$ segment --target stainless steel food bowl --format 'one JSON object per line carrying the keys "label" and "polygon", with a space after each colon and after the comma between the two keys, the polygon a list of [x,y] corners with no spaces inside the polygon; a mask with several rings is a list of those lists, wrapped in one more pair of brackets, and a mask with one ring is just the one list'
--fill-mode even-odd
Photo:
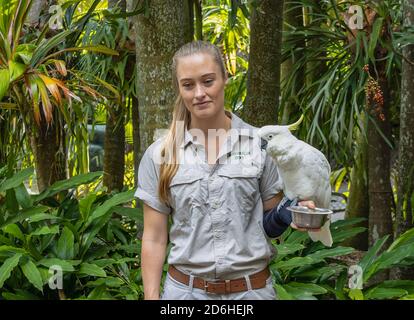
{"label": "stainless steel food bowl", "polygon": [[299,227],[313,229],[318,229],[322,227],[333,212],[331,210],[327,209],[320,208],[310,209],[308,207],[300,206],[291,206],[291,207],[286,208],[292,212],[292,222]]}

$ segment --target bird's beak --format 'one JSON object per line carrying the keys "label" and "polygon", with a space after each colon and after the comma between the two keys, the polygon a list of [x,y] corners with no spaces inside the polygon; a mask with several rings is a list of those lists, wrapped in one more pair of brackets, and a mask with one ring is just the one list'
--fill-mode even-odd
{"label": "bird's beak", "polygon": [[303,114],[302,114],[298,121],[290,125],[288,125],[288,129],[291,131],[293,131],[297,130],[299,126],[303,120],[304,117]]}

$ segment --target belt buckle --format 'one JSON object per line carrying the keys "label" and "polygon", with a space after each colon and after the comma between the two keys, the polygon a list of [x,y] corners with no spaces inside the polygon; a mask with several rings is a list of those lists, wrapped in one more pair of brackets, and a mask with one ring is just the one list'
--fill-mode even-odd
{"label": "belt buckle", "polygon": [[[204,281],[204,292],[209,293],[222,294],[231,293],[231,289],[230,282],[232,280],[219,280],[217,281]],[[208,291],[210,282],[211,283],[214,284],[224,284],[224,292],[222,293],[212,292]]]}

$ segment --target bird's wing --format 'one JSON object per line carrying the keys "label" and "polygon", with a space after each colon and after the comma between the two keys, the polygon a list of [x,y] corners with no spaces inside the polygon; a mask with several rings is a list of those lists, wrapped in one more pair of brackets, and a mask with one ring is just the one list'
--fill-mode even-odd
{"label": "bird's wing", "polygon": [[330,179],[330,174],[331,170],[328,162],[323,154],[317,150],[313,148],[308,148],[302,152],[304,152],[302,163],[302,171],[305,176],[304,179],[307,180],[312,181],[312,185],[315,186],[315,189],[311,191],[313,200],[315,201],[316,205],[321,207],[328,208],[330,203],[331,192]]}

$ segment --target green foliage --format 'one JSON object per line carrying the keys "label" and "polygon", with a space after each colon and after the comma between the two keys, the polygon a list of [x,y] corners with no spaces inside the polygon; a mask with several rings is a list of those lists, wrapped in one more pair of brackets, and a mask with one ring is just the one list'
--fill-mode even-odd
{"label": "green foliage", "polygon": [[[278,253],[271,265],[271,270],[276,281],[275,286],[280,299],[285,300],[297,299],[301,300],[330,299],[337,299],[341,300],[348,299],[358,300],[369,299],[407,299],[414,294],[414,281],[408,280],[390,280],[379,283],[373,283],[372,279],[380,271],[400,266],[414,266],[414,229],[409,230],[398,238],[384,252],[383,248],[388,236],[381,238],[366,252],[361,260],[354,262],[360,272],[350,274],[351,266],[344,263],[343,257],[354,252],[353,248],[339,246],[342,241],[364,231],[364,228],[356,228],[352,226],[364,220],[360,218],[354,218],[335,222],[331,226],[331,231],[334,242],[332,248],[324,248],[320,242],[314,243],[309,240],[307,234],[303,232],[288,230],[281,236],[281,243],[274,245]],[[347,275],[356,276],[361,276],[360,283],[356,283]],[[351,280],[354,285],[350,284]]]}
{"label": "green foliage", "polygon": [[[137,209],[121,206],[130,203],[133,199],[133,191],[110,195],[94,191],[75,198],[73,192],[76,188],[92,182],[102,176],[101,172],[77,176],[64,181],[58,181],[39,195],[27,195],[18,197],[14,196],[25,188],[23,182],[34,172],[31,168],[5,178],[6,170],[1,170],[0,187],[0,293],[4,299],[53,299],[65,297],[69,299],[138,299],[142,297],[139,262],[140,243],[136,236],[136,222],[142,221],[142,213]],[[59,266],[63,274],[63,289],[58,291],[51,289],[48,284],[52,274],[49,268]]]}

